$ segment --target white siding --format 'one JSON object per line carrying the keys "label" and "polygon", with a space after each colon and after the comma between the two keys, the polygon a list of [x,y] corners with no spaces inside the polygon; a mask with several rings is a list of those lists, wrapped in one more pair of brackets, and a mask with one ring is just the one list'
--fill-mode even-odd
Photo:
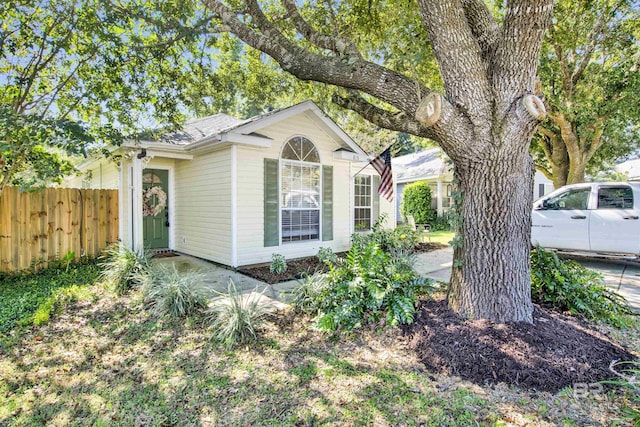
{"label": "white siding", "polygon": [[[350,175],[350,162],[333,159],[333,151],[341,147],[315,121],[310,119],[304,113],[259,130],[259,133],[274,139],[271,148],[261,149],[238,146],[238,163],[237,167],[238,179],[238,196],[237,219],[238,265],[244,265],[271,261],[271,253],[281,253],[287,258],[294,258],[315,255],[320,247],[330,247],[335,251],[343,251],[349,249],[353,218],[352,205],[352,183]],[[333,166],[333,240],[287,243],[271,247],[264,247],[264,162],[264,158],[279,159],[282,145],[293,136],[303,136],[311,140],[318,150],[322,165]],[[392,202],[381,201],[380,212],[388,212],[390,220],[396,220]]]}
{"label": "white siding", "polygon": [[97,161],[82,170],[81,175],[75,176],[65,179],[61,186],[67,188],[111,189],[119,189],[119,170],[117,165],[113,161],[106,160]]}
{"label": "white siding", "polygon": [[175,166],[174,205],[175,212],[173,217],[174,249],[181,252],[228,265],[232,264],[231,213],[231,148],[216,151],[195,156],[193,160],[176,160]]}

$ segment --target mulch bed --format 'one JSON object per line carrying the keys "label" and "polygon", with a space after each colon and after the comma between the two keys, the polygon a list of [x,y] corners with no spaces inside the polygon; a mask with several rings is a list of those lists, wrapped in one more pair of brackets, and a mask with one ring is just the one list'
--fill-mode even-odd
{"label": "mulch bed", "polygon": [[426,368],[433,372],[449,375],[455,375],[480,385],[505,383],[523,388],[554,392],[577,383],[593,383],[614,377],[608,368],[612,360],[634,360],[635,356],[605,336],[591,329],[584,320],[555,313],[539,306],[535,307],[533,325],[521,323],[495,324],[486,320],[466,320],[449,310],[445,300],[433,301],[424,301],[418,310],[416,323],[403,329],[409,339],[410,345]]}
{"label": "mulch bed", "polygon": [[[315,271],[324,272],[328,271],[327,266],[319,261],[316,256],[287,260],[287,270],[281,274],[275,274],[271,272],[269,263],[239,267],[238,272],[248,276],[270,284],[275,284],[291,280],[299,279],[306,274],[313,274]],[[418,244],[415,248],[416,252],[428,252],[448,247],[445,244],[428,242]],[[336,254],[342,257],[346,252]]]}
{"label": "mulch bed", "polygon": [[[319,261],[316,256],[287,260],[287,270],[281,274],[275,274],[270,271],[270,264],[264,264],[242,267],[237,271],[245,275],[270,284],[274,284],[292,280],[299,279],[306,274],[310,275],[317,271],[323,272],[328,271],[327,266]],[[343,254],[337,254],[340,256]]]}

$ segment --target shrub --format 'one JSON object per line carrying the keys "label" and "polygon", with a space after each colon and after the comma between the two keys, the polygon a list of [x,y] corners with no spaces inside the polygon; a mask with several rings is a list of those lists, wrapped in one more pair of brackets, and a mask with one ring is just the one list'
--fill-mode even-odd
{"label": "shrub", "polygon": [[413,216],[417,224],[428,224],[434,221],[436,215],[435,211],[431,208],[432,197],[429,185],[423,181],[418,181],[405,186],[402,193],[401,210],[401,214],[406,220],[408,216]]}
{"label": "shrub", "polygon": [[406,261],[400,260],[385,252],[374,242],[355,242],[345,258],[330,266],[325,285],[312,288],[317,294],[315,301],[307,302],[306,306],[312,308],[317,313],[316,324],[319,329],[325,331],[348,330],[358,328],[370,321],[375,322],[384,319],[388,326],[413,323],[418,294],[429,292],[431,288],[431,281],[417,276]]}
{"label": "shrub", "polygon": [[318,251],[317,256],[318,260],[323,263],[332,262],[336,262],[338,258],[336,254],[333,252],[331,248],[327,247],[321,247]]}
{"label": "shrub", "polygon": [[433,231],[451,231],[453,230],[448,213],[441,216],[437,216],[430,224],[431,225],[430,230]]}
{"label": "shrub", "polygon": [[585,267],[574,261],[561,260],[554,252],[538,247],[531,252],[532,299],[537,303],[555,308],[555,309],[581,315],[587,318],[603,320],[615,326],[622,326],[622,315],[634,314],[624,298],[604,285],[602,276],[598,273]]}
{"label": "shrub", "polygon": [[257,338],[256,330],[263,321],[269,310],[269,304],[262,301],[263,293],[254,292],[248,295],[244,295],[237,290],[234,282],[230,279],[227,294],[220,294],[212,303],[208,311],[215,338],[225,343],[229,349],[236,343],[244,343]]}
{"label": "shrub", "polygon": [[154,265],[135,274],[133,279],[141,285],[145,301],[152,312],[157,316],[179,317],[186,316],[206,307],[208,301],[209,289],[203,281],[204,275],[197,271],[180,272],[173,263],[166,265]]}
{"label": "shrub", "polygon": [[135,252],[121,243],[110,246],[106,249],[103,262],[99,265],[102,269],[101,279],[113,287],[116,293],[120,295],[129,291],[135,284],[134,275],[149,267],[149,257],[147,253],[139,254]]}
{"label": "shrub", "polygon": [[277,274],[281,274],[285,273],[287,269],[287,265],[286,260],[284,255],[273,253],[272,256],[272,260],[270,265],[270,269],[271,273]]}
{"label": "shrub", "polygon": [[355,244],[366,245],[370,243],[376,243],[384,252],[391,252],[395,250],[410,250],[414,248],[420,240],[420,233],[407,226],[399,226],[394,229],[388,229],[384,227],[387,220],[387,215],[383,213],[374,224],[370,233],[356,233],[352,235],[352,242]]}

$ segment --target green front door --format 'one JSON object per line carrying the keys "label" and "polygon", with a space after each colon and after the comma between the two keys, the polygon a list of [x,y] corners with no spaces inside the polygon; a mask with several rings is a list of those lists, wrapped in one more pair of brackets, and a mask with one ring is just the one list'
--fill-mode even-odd
{"label": "green front door", "polygon": [[149,249],[168,248],[169,244],[169,219],[168,200],[169,196],[168,191],[168,170],[144,169],[143,174],[143,223],[144,247]]}

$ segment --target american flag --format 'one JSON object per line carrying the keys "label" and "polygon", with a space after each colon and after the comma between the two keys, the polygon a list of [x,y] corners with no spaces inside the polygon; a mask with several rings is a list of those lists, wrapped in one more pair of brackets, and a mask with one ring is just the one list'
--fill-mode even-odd
{"label": "american flag", "polygon": [[379,194],[390,202],[393,200],[393,182],[391,164],[391,155],[390,151],[391,147],[389,147],[371,162],[371,164],[381,177],[378,189]]}

